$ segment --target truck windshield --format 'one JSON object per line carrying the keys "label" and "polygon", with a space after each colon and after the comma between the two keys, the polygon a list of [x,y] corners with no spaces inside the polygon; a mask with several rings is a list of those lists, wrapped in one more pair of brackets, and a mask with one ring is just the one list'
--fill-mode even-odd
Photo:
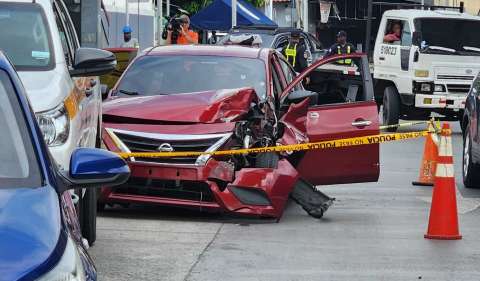
{"label": "truck windshield", "polygon": [[0,69],[0,130],[3,134],[0,138],[0,164],[0,188],[33,187],[39,187],[41,184],[41,176],[37,161],[26,122],[24,116],[12,85],[7,74]]}
{"label": "truck windshield", "polygon": [[480,36],[478,36],[478,30],[480,30],[480,21],[472,20],[433,18],[423,18],[415,20],[415,26],[417,31],[421,31],[424,50],[426,52],[451,55],[450,54],[476,56],[480,56]]}
{"label": "truck windshield", "polygon": [[22,3],[0,2],[0,24],[2,32],[2,38],[0,41],[0,47],[7,55],[18,70],[41,70],[53,66],[53,54],[51,50],[50,36],[44,13],[40,5],[33,3]]}

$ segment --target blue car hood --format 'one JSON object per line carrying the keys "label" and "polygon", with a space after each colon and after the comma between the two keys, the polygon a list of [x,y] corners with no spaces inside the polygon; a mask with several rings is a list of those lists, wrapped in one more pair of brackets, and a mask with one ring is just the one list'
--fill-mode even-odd
{"label": "blue car hood", "polygon": [[61,220],[58,195],[52,187],[48,187],[32,188],[0,189],[0,279],[5,280],[17,280],[23,277],[35,275],[35,271],[42,271],[46,265],[52,263],[51,258],[59,258],[53,254],[56,249],[62,225]]}

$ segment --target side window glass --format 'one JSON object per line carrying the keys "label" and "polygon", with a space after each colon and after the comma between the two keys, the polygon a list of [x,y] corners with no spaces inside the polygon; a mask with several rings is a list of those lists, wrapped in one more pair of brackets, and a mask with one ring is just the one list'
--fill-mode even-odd
{"label": "side window glass", "polygon": [[[279,62],[283,72],[284,76],[286,80],[287,85],[291,83],[292,83],[296,76],[296,74],[292,67],[284,60],[282,59],[278,59]],[[301,90],[301,84],[297,84],[293,89],[294,91],[297,90]]]}
{"label": "side window glass", "polygon": [[282,88],[280,78],[278,74],[272,59],[269,61],[271,61],[270,65],[272,76],[272,80],[273,86],[272,84],[273,94],[276,100],[278,98],[282,91]]}
{"label": "side window glass", "polygon": [[[396,20],[388,20],[384,34],[384,38],[383,43],[388,44],[396,45],[400,45],[402,40],[403,31],[404,25],[404,21]],[[410,41],[411,43],[411,39],[410,37]]]}
{"label": "side window glass", "polygon": [[412,34],[409,23],[407,22],[403,22],[403,27],[401,39],[401,45],[404,46],[411,46],[412,44]]}
{"label": "side window glass", "polygon": [[66,34],[71,45],[72,50],[74,51],[79,48],[79,45],[77,41],[76,33],[69,16],[68,12],[65,7],[63,3],[57,1],[56,5],[60,15],[62,22],[64,23]]}
{"label": "side window glass", "polygon": [[54,9],[55,19],[56,23],[59,33],[63,51],[67,65],[71,66],[73,61],[73,58],[71,54],[67,37],[64,27],[60,19],[60,17],[57,9]]}

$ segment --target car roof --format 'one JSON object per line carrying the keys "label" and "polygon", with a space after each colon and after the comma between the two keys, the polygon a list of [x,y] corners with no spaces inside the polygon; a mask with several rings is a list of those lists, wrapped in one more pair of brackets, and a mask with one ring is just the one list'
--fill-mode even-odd
{"label": "car roof", "polygon": [[230,32],[244,32],[264,34],[270,34],[274,35],[282,33],[289,33],[293,31],[299,31],[303,33],[305,32],[301,29],[292,27],[279,27],[263,26],[259,26],[253,25],[251,26],[238,26],[231,29]]}
{"label": "car roof", "polygon": [[480,17],[470,15],[466,13],[461,13],[457,11],[445,10],[429,10],[407,9],[400,9],[398,10],[389,10],[384,13],[384,17],[385,16],[396,18],[406,18],[410,19],[421,18],[449,18],[469,20],[480,20]]}
{"label": "car roof", "polygon": [[235,45],[170,45],[164,46],[155,47],[150,50],[146,53],[147,56],[156,55],[168,55],[172,54],[177,55],[200,55],[223,56],[239,57],[250,58],[260,58],[262,53],[271,51],[269,49],[263,48],[259,48],[247,47]]}

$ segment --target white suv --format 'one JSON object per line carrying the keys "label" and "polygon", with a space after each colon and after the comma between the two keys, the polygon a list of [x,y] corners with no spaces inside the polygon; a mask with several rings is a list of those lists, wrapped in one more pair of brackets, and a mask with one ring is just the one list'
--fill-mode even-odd
{"label": "white suv", "polygon": [[[116,60],[112,53],[99,49],[81,48],[73,25],[64,3],[60,0],[37,0],[33,1],[17,0],[0,1],[0,25],[2,29],[2,37],[0,47],[9,57],[16,68],[24,85],[46,142],[56,163],[65,169],[69,169],[69,161],[72,151],[78,147],[100,147],[101,101],[100,84],[97,76],[107,73],[115,68]],[[96,215],[96,196],[95,191],[79,192],[80,200],[77,205],[83,234],[91,244],[95,241]]]}

